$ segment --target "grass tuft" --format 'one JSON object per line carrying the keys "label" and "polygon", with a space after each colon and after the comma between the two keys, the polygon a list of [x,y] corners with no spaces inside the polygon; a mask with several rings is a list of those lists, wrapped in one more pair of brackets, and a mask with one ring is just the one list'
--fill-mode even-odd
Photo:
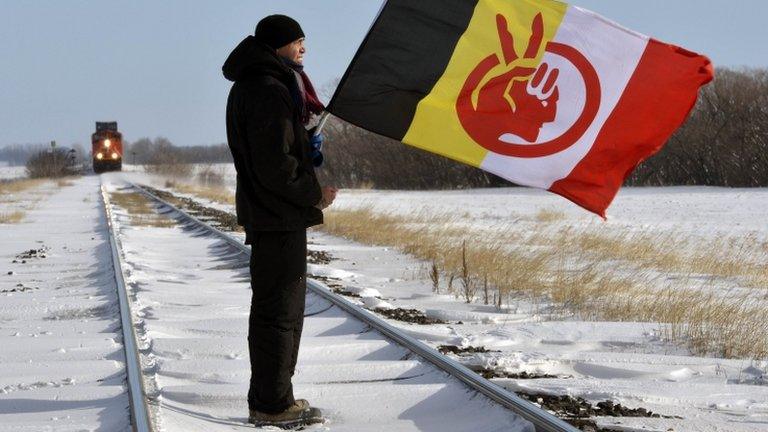
{"label": "grass tuft", "polygon": [[74,185],[73,178],[69,177],[71,178],[59,179],[56,181],[57,187],[61,188],[66,187],[72,186]]}
{"label": "grass tuft", "polygon": [[551,209],[543,208],[538,211],[534,217],[534,220],[541,222],[554,222],[561,221],[566,219],[566,215],[564,213]]}
{"label": "grass tuft", "polygon": [[20,223],[24,219],[25,213],[22,211],[14,211],[10,212],[0,212],[0,224],[13,224]]}
{"label": "grass tuft", "polygon": [[0,180],[0,197],[3,197],[3,202],[7,196],[8,196],[26,191],[40,186],[47,181],[43,179],[32,179],[22,178],[24,179],[4,180]]}
{"label": "grass tuft", "polygon": [[137,226],[142,226],[166,228],[175,226],[175,221],[165,216],[158,214],[147,197],[140,193],[134,192],[114,192],[110,194],[110,201],[114,204],[124,209],[129,213],[132,225]]}
{"label": "grass tuft", "polygon": [[209,201],[227,205],[235,205],[235,195],[227,189],[223,184],[210,183],[206,184],[193,184],[185,183],[175,180],[166,180],[164,186],[180,193],[192,195]]}

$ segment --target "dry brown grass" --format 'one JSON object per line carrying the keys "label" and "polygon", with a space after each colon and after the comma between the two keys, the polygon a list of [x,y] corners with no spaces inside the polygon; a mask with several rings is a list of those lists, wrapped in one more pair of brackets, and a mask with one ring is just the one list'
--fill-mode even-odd
{"label": "dry brown grass", "polygon": [[0,223],[5,224],[15,224],[23,221],[26,214],[25,210],[31,210],[39,202],[39,198],[35,199],[30,197],[28,193],[46,184],[48,180],[40,179],[28,179],[24,178],[7,181],[0,181],[0,204],[9,204],[0,210]]}
{"label": "dry brown grass", "polygon": [[532,313],[554,319],[570,317],[592,320],[635,321],[662,323],[663,337],[687,345],[696,355],[717,354],[726,357],[765,357],[768,352],[768,321],[764,319],[766,303],[749,290],[744,294],[729,295],[714,285],[728,278],[743,287],[766,287],[768,260],[765,244],[757,241],[723,240],[705,247],[696,247],[695,240],[663,233],[606,233],[568,227],[554,229],[544,224],[525,232],[501,225],[496,231],[473,232],[455,223],[455,218],[445,215],[436,216],[421,212],[405,217],[379,213],[370,208],[326,211],[324,231],[360,242],[394,247],[425,261],[425,271],[438,292],[441,284],[459,298],[471,299],[479,284],[487,282],[493,289],[497,307],[510,307],[514,299],[524,298],[529,302]]}
{"label": "dry brown grass", "polygon": [[0,212],[0,224],[13,224],[20,223],[24,219],[25,213],[22,211],[14,211],[10,212]]}
{"label": "dry brown grass", "polygon": [[47,181],[43,179],[28,179],[16,179],[8,181],[0,181],[0,197],[4,198],[10,195],[19,193],[42,186]]}
{"label": "dry brown grass", "polygon": [[768,250],[763,249],[759,241],[752,236],[737,238],[727,238],[721,237],[702,248],[689,255],[682,267],[691,273],[713,275],[723,278],[740,279],[747,287],[768,289]]}
{"label": "dry brown grass", "polygon": [[181,162],[172,154],[166,154],[155,159],[158,159],[156,163],[144,165],[144,171],[151,174],[168,177],[177,178],[190,178],[194,172],[194,166],[195,165]]}
{"label": "dry brown grass", "polygon": [[538,211],[534,217],[534,220],[541,222],[551,222],[560,221],[566,219],[566,215],[564,213],[551,209],[543,208]]}
{"label": "dry brown grass", "polygon": [[660,272],[689,275],[696,274],[725,279],[737,279],[743,286],[755,288],[768,288],[768,251],[762,249],[760,242],[752,237],[743,238],[720,238],[708,241],[706,245],[701,246],[702,241],[672,233],[654,232],[644,232],[634,233],[582,231],[571,229],[564,229],[552,235],[544,231],[533,234],[523,241],[529,245],[550,246],[554,249],[567,252],[572,255],[587,257],[593,261],[619,263],[623,266],[641,270],[653,269]]}
{"label": "dry brown grass", "polygon": [[69,187],[74,185],[74,181],[75,177],[66,177],[68,178],[64,178],[56,180],[57,187],[61,188],[65,187]]}
{"label": "dry brown grass", "polygon": [[228,205],[235,205],[235,198],[234,194],[227,190],[225,186],[211,185],[205,185],[184,183],[177,181],[166,181],[165,186],[178,192],[191,195],[205,199],[210,201]]}
{"label": "dry brown grass", "polygon": [[652,294],[642,291],[637,286],[631,291],[609,298],[604,307],[601,319],[630,320],[663,323],[661,336],[668,340],[683,342],[697,355],[717,355],[727,358],[753,358],[762,359],[768,357],[768,322],[764,318],[766,304],[748,293],[724,296],[701,286],[694,289],[688,288],[693,284],[677,282],[670,284],[665,288]]}
{"label": "dry brown grass", "polygon": [[158,214],[147,197],[140,193],[134,192],[114,192],[109,195],[111,203],[125,209],[130,215],[131,224],[135,226],[144,226],[165,228],[175,226],[175,221],[165,216]]}

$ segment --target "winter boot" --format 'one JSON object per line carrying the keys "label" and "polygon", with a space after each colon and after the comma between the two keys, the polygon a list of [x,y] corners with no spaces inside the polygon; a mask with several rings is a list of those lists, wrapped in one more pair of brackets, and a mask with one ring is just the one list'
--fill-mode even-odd
{"label": "winter boot", "polygon": [[275,426],[284,429],[289,429],[312,424],[324,422],[321,411],[317,408],[311,407],[307,401],[303,399],[297,399],[294,404],[282,412],[274,414],[265,413],[253,410],[249,410],[249,423],[253,423],[256,427],[269,426]]}

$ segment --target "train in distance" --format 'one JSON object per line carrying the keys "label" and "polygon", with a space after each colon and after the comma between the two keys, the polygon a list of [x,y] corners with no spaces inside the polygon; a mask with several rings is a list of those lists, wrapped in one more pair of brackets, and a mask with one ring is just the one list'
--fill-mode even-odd
{"label": "train in distance", "polygon": [[122,135],[118,130],[117,122],[96,122],[96,130],[92,135],[92,162],[94,172],[99,173],[107,171],[118,171],[122,170],[123,150]]}

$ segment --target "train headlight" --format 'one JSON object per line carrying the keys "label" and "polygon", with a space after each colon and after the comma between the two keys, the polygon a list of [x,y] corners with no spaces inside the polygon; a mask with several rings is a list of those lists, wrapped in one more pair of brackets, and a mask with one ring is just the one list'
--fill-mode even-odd
{"label": "train headlight", "polygon": [[109,139],[105,139],[107,140],[104,140],[103,144],[105,148],[110,148],[111,144],[111,140]]}
{"label": "train headlight", "polygon": [[98,160],[102,160],[104,156],[103,153],[98,153],[97,152],[96,157]]}
{"label": "train headlight", "polygon": [[118,154],[115,152],[114,151],[111,155],[112,159],[116,159],[118,158]]}

